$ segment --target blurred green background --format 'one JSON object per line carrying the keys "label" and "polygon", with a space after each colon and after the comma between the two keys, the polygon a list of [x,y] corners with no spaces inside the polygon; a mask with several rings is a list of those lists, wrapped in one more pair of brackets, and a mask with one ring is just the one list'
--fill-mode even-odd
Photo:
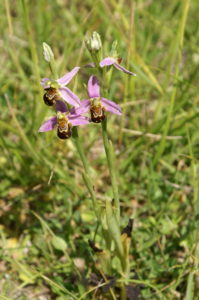
{"label": "blurred green background", "polygon": [[[71,140],[64,142],[58,139],[55,132],[38,133],[38,129],[45,118],[52,115],[52,111],[43,104],[40,78],[52,76],[48,66],[43,58],[42,43],[46,42],[52,47],[60,77],[76,66],[83,66],[91,61],[83,40],[95,30],[101,35],[105,54],[108,55],[114,40],[118,40],[118,52],[123,60],[122,64],[138,75],[135,79],[115,70],[113,72],[113,78],[109,91],[109,98],[121,104],[124,115],[120,118],[109,115],[108,130],[116,151],[116,161],[119,175],[118,182],[122,208],[123,226],[127,224],[129,217],[134,217],[131,252],[131,266],[134,278],[143,283],[139,299],[198,299],[198,225],[199,208],[198,179],[198,138],[199,100],[197,88],[198,80],[199,53],[197,44],[199,36],[198,26],[199,8],[198,1],[178,0],[157,1],[153,0],[111,0],[85,1],[50,0],[28,1],[2,0],[0,8],[0,55],[1,59],[0,86],[0,149],[0,299],[77,299],[89,289],[80,277],[75,274],[74,265],[88,278],[93,269],[95,258],[88,244],[88,239],[92,237],[96,224],[89,197],[81,176],[82,166]],[[80,128],[80,134],[91,169],[91,174],[95,182],[97,197],[102,200],[112,196],[109,176],[102,142],[100,126],[95,125]],[[82,68],[69,87],[83,99],[87,96],[86,83],[93,70]],[[93,299],[92,292],[80,299]]]}

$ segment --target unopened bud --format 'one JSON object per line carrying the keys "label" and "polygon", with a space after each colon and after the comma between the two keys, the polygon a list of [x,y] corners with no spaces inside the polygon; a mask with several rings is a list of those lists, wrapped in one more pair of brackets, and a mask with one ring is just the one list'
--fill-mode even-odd
{"label": "unopened bud", "polygon": [[89,51],[93,52],[97,52],[101,49],[102,45],[100,36],[97,32],[93,32],[92,36],[90,38],[86,39],[86,44]]}
{"label": "unopened bud", "polygon": [[43,51],[44,59],[48,62],[50,62],[53,58],[54,60],[54,55],[51,48],[47,43],[43,43]]}

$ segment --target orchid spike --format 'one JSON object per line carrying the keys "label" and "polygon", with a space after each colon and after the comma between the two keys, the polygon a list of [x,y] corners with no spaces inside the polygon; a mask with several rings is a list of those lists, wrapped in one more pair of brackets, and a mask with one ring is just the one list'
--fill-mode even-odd
{"label": "orchid spike", "polygon": [[79,71],[80,67],[75,67],[68,73],[67,73],[62,77],[56,80],[52,80],[48,78],[44,78],[41,80],[41,84],[45,90],[46,91],[44,95],[44,101],[47,105],[51,106],[54,105],[57,100],[61,100],[62,99],[73,106],[78,107],[80,106],[80,100],[77,95],[76,95],[68,88],[66,86],[72,79],[77,73]]}

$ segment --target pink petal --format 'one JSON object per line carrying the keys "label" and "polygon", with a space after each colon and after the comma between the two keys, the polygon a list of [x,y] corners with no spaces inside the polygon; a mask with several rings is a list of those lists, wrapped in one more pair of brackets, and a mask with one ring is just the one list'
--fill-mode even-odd
{"label": "pink petal", "polygon": [[50,88],[50,85],[48,85],[45,83],[51,79],[48,78],[43,78],[40,83],[43,87],[44,89],[49,88]]}
{"label": "pink petal", "polygon": [[116,63],[114,63],[114,67],[119,70],[124,72],[125,73],[129,74],[130,75],[136,76],[136,74],[126,69],[122,66]]}
{"label": "pink petal", "polygon": [[83,114],[88,112],[90,107],[90,100],[83,100],[82,102],[81,100],[80,106],[77,108],[73,108],[71,109],[71,113],[74,113],[78,115]]}
{"label": "pink petal", "polygon": [[68,73],[67,73],[62,77],[56,80],[58,83],[59,84],[62,86],[67,85],[71,80],[77,73],[79,71],[80,67],[76,67],[74,68]]}
{"label": "pink petal", "polygon": [[116,64],[116,59],[112,57],[108,57],[104,59],[100,62],[100,67],[109,66],[114,64],[115,62]]}
{"label": "pink petal", "polygon": [[59,91],[62,98],[68,103],[76,107],[79,107],[80,105],[80,100],[77,95],[74,94],[70,89],[66,87],[61,87],[63,88],[59,88]]}
{"label": "pink petal", "polygon": [[121,115],[122,113],[121,114],[121,109],[119,105],[114,102],[109,100],[105,98],[101,98],[101,101],[106,110],[112,113],[117,115]]}
{"label": "pink petal", "polygon": [[40,132],[44,132],[48,131],[53,130],[55,126],[57,123],[57,117],[55,116],[53,117],[52,117],[48,120],[42,124],[38,131]]}
{"label": "pink petal", "polygon": [[73,115],[75,116],[69,115],[68,114],[68,119],[70,123],[74,126],[76,126],[88,124],[90,123],[88,118],[84,117],[85,116],[81,116]]}
{"label": "pink petal", "polygon": [[65,112],[69,111],[68,110],[67,107],[65,103],[59,100],[57,100],[56,103],[56,111]]}
{"label": "pink petal", "polygon": [[97,78],[97,77],[92,75],[89,79],[88,84],[88,94],[90,98],[96,98],[100,97],[100,89],[99,82]]}

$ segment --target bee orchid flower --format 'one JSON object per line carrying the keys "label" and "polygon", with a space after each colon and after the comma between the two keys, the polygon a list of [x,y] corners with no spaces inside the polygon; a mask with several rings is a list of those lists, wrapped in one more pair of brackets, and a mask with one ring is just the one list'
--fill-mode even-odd
{"label": "bee orchid flower", "polygon": [[117,59],[113,57],[107,57],[105,58],[99,63],[100,67],[110,66],[112,65],[117,69],[121,71],[130,75],[136,76],[136,74],[126,69],[122,66],[120,64],[121,60],[119,59]]}
{"label": "bee orchid flower", "polygon": [[[112,66],[112,65],[117,69],[125,73],[133,76],[137,76],[136,74],[126,69],[122,66],[120,65],[121,59],[117,58],[119,59],[112,57],[108,57],[104,58],[101,62],[100,60],[99,66],[102,68],[108,66]],[[94,63],[89,63],[84,66],[90,68],[95,68],[96,66],[96,64]]]}
{"label": "bee orchid flower", "polygon": [[72,127],[75,126],[84,125],[89,123],[89,119],[84,116],[80,116],[82,115],[75,113],[75,110],[73,109],[69,112],[65,104],[61,101],[57,100],[56,103],[56,107],[57,115],[52,117],[46,121],[42,124],[38,131],[43,132],[50,131],[56,128],[57,130],[57,136],[61,139],[66,139],[70,137],[72,133]]}
{"label": "bee orchid flower", "polygon": [[99,123],[103,121],[105,118],[105,112],[108,111],[112,113],[117,115],[121,115],[121,109],[119,105],[112,101],[100,96],[100,86],[97,77],[92,75],[89,79],[88,84],[88,93],[89,99],[88,99],[81,101],[81,104],[79,108],[75,108],[76,115],[77,114],[83,114],[89,112],[91,117],[91,121],[95,123]]}
{"label": "bee orchid flower", "polygon": [[45,104],[49,105],[50,106],[54,105],[57,100],[61,100],[62,99],[68,103],[75,107],[79,107],[80,105],[80,100],[77,95],[76,95],[67,87],[66,86],[72,79],[77,73],[79,71],[80,67],[75,67],[68,73],[67,73],[62,77],[56,80],[53,80],[48,78],[44,78],[41,80],[41,84],[45,90],[44,99]]}

